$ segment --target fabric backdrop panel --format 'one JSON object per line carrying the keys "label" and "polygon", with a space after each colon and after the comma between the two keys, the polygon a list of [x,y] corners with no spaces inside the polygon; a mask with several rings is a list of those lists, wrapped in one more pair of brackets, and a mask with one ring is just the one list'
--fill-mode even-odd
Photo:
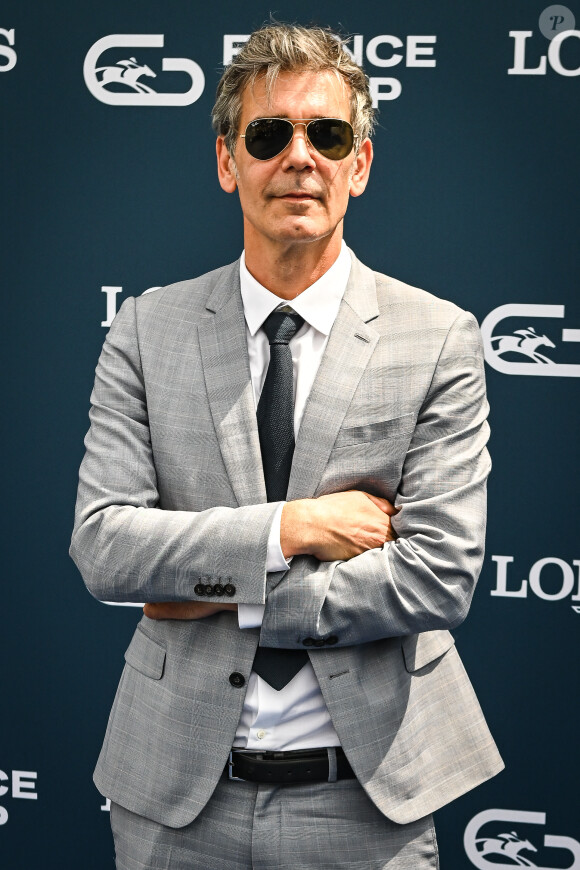
{"label": "fabric backdrop panel", "polygon": [[[91,4],[5,0],[0,13],[3,371],[3,555],[4,623],[1,634],[0,785],[0,861],[6,870],[101,870],[114,865],[107,807],[90,780],[127,646],[141,611],[92,600],[67,554],[94,369],[110,320],[124,298],[234,261],[243,247],[238,195],[227,195],[218,186],[210,114],[219,74],[242,39],[269,18],[270,8],[253,0],[243,4],[109,0]],[[443,870],[523,865],[550,868],[580,868],[577,660],[580,656],[580,549],[577,529],[580,327],[578,208],[579,187],[580,3],[546,5],[528,0],[468,4],[399,0],[381,4],[320,0],[314,21],[342,33],[367,73],[380,113],[369,189],[349,206],[344,237],[364,263],[473,310],[481,325],[486,350],[493,460],[486,560],[470,614],[455,639],[507,765],[504,773],[437,814]],[[312,3],[295,0],[276,6],[276,19],[312,23]]]}

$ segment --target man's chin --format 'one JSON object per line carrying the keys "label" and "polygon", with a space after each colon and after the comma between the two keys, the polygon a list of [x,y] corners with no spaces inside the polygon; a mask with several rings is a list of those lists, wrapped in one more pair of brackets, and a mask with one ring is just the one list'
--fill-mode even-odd
{"label": "man's chin", "polygon": [[278,227],[272,226],[272,234],[281,241],[316,241],[329,235],[332,231],[329,227],[320,225],[319,223],[306,216],[291,216],[293,217],[281,223]]}

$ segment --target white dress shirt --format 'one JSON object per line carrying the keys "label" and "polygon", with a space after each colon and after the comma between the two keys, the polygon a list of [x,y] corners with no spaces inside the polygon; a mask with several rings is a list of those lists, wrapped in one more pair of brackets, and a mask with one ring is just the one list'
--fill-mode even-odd
{"label": "white dress shirt", "polygon": [[[266,375],[270,356],[268,339],[261,327],[267,317],[277,308],[287,304],[305,320],[304,324],[289,343],[293,362],[294,388],[294,432],[297,437],[306,404],[348,281],[351,265],[350,253],[343,240],[340,253],[336,261],[324,275],[294,299],[287,303],[261,285],[248,271],[243,253],[240,262],[240,278],[252,383],[256,409]],[[312,666],[309,661],[284,688],[278,692],[252,671],[236,736],[234,746],[251,749],[274,750],[290,750],[340,745],[340,741],[333,726]],[[266,571],[281,571],[289,568],[280,548],[280,523],[283,504],[281,504],[272,523],[268,546]],[[238,617],[240,629],[261,626],[265,606],[238,604]]]}

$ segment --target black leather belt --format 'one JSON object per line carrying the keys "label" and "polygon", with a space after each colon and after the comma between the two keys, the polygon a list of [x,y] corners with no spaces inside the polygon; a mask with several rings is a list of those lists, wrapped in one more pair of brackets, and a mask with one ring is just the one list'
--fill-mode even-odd
{"label": "black leather belt", "polygon": [[224,774],[231,780],[284,784],[312,782],[332,782],[339,779],[354,778],[355,775],[342,748],[338,747],[291,751],[276,751],[232,750]]}

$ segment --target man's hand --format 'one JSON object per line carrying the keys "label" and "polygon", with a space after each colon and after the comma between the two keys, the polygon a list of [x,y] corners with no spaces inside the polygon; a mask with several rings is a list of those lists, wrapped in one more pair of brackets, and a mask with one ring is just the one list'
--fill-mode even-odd
{"label": "man's hand", "polygon": [[390,518],[399,512],[388,500],[358,490],[351,490],[310,499],[298,500],[286,503],[282,511],[280,541],[283,554],[286,558],[301,554],[311,554],[321,561],[348,560],[370,549],[382,547],[385,542],[395,540],[397,536],[392,528]]}
{"label": "man's hand", "polygon": [[204,618],[224,610],[237,610],[237,604],[229,603],[213,603],[197,601],[178,601],[174,602],[145,603],[143,610],[144,614],[149,618],[157,620],[166,619],[171,619],[192,620]]}

